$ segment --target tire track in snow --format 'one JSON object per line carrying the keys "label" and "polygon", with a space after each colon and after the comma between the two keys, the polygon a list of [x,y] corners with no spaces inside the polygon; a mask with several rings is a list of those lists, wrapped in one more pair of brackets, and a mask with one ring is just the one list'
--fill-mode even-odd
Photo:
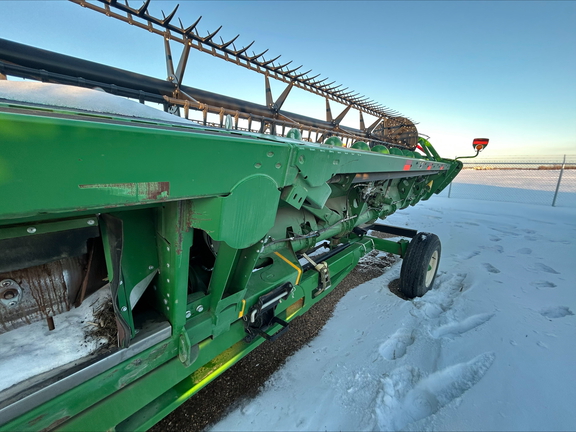
{"label": "tire track in snow", "polygon": [[413,300],[414,309],[409,313],[420,319],[433,319],[437,318],[451,308],[457,295],[464,290],[465,286],[464,281],[467,277],[466,273],[453,274],[439,273],[435,284],[436,288],[431,290],[424,296]]}
{"label": "tire track in snow", "polygon": [[406,353],[408,347],[414,343],[415,338],[412,330],[401,328],[396,331],[389,339],[380,346],[379,352],[382,357],[388,360],[395,360],[403,357]]}
{"label": "tire track in snow", "polygon": [[471,316],[459,322],[452,322],[437,328],[430,333],[434,338],[438,338],[450,336],[457,336],[469,331],[483,324],[491,319],[495,314],[484,313]]}
{"label": "tire track in snow", "polygon": [[382,379],[382,389],[376,401],[377,430],[386,431],[403,429],[406,425],[428,417],[461,396],[479,382],[494,362],[495,354],[488,351],[466,362],[453,365],[426,376],[417,368],[407,366],[396,369]]}
{"label": "tire track in snow", "polygon": [[[494,362],[495,354],[490,352],[483,353],[466,362],[454,364],[438,370],[434,367],[442,348],[441,339],[463,335],[489,321],[495,315],[491,313],[476,314],[459,321],[451,320],[445,325],[439,325],[442,316],[451,310],[460,294],[468,288],[466,273],[439,273],[434,288],[422,297],[412,300],[411,319],[393,333],[378,349],[380,356],[389,361],[405,363],[380,378],[380,389],[374,404],[374,430],[400,430],[412,423],[429,417],[461,396],[479,382]],[[421,340],[427,347],[428,361],[433,371],[427,375],[422,369],[410,364],[412,359],[406,355],[410,346]],[[431,324],[432,328],[427,332],[419,330],[427,324]]]}

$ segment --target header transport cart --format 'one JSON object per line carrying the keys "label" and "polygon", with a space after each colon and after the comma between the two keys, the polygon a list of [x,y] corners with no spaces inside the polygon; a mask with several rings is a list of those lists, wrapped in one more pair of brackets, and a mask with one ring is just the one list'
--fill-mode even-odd
{"label": "header transport cart", "polygon": [[[162,19],[148,14],[149,0],[138,10],[118,1],[72,1],[164,37],[168,75],[166,81],[0,39],[0,232],[0,385],[0,431],[146,430],[259,345],[279,337],[296,318],[337,287],[364,254],[376,249],[403,257],[400,288],[407,297],[422,296],[433,284],[441,255],[438,236],[375,222],[442,191],[462,169],[461,161],[441,158],[410,120],[370,100],[280,61],[235,46],[235,40],[216,42],[217,31],[201,38],[195,26],[173,25],[176,10]],[[184,86],[182,80],[191,47],[265,75],[266,106]],[[326,98],[327,119],[320,120],[281,110],[293,86]],[[359,130],[339,125],[349,110],[359,111]],[[174,69],[169,42],[184,43],[182,58]],[[287,88],[276,100],[272,97],[269,78],[286,82]],[[412,239],[384,240],[368,235],[374,230]],[[347,106],[337,117],[330,111],[330,101]],[[90,336],[91,329],[109,326],[106,337]],[[165,112],[140,104],[146,102],[163,104]],[[481,139],[474,143],[477,154],[489,141]],[[363,114],[377,118],[371,126],[364,124]],[[44,82],[6,80],[7,76]],[[67,352],[62,358],[50,353]]]}

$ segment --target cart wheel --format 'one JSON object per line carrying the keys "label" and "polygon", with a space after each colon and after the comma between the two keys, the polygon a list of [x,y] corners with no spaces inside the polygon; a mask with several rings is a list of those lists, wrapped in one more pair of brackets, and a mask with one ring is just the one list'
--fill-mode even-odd
{"label": "cart wheel", "polygon": [[424,295],[432,286],[435,279],[441,254],[441,244],[439,238],[435,234],[427,233],[418,233],[411,241],[408,246],[406,255],[403,260],[401,270],[399,291],[409,298],[419,297]]}

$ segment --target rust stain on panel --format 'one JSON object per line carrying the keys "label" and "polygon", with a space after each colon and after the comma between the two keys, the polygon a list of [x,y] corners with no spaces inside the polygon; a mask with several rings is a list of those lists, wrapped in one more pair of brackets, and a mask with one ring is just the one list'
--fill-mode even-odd
{"label": "rust stain on panel", "polygon": [[79,189],[94,189],[107,191],[110,195],[129,197],[133,197],[140,201],[163,199],[169,198],[170,192],[170,182],[144,182],[140,183],[125,183],[103,184],[89,184],[79,185]]}
{"label": "rust stain on panel", "polygon": [[142,188],[146,190],[146,195],[148,199],[153,199],[166,198],[169,196],[170,188],[170,182],[151,182],[149,183],[140,183],[137,185],[146,185],[146,188]]}
{"label": "rust stain on panel", "polygon": [[36,424],[44,418],[46,414],[42,414],[37,417],[36,417],[28,422],[28,423],[30,426],[34,426]]}
{"label": "rust stain on panel", "polygon": [[41,432],[48,432],[53,430],[57,427],[61,425],[67,421],[72,417],[68,415],[56,420],[48,426],[40,431]]}
{"label": "rust stain on panel", "polygon": [[128,364],[124,369],[123,375],[119,377],[116,387],[120,389],[125,387],[141,376],[148,372],[154,365],[154,362],[158,360],[167,350],[169,344],[164,344],[151,352],[149,354],[145,359],[139,359]]}

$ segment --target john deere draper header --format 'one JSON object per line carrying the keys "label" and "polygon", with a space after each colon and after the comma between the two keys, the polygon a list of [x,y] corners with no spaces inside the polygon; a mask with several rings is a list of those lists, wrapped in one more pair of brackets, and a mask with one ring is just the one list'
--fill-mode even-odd
{"label": "john deere draper header", "polygon": [[[0,39],[0,277],[0,346],[8,347],[0,361],[4,374],[10,361],[32,372],[27,375],[12,375],[0,380],[0,430],[146,430],[261,343],[279,338],[293,320],[330,293],[366,253],[377,249],[402,256],[401,291],[408,297],[422,296],[433,286],[441,251],[438,236],[376,222],[443,190],[461,170],[462,162],[441,158],[426,139],[419,137],[413,122],[393,110],[280,59],[250,52],[251,44],[237,48],[236,39],[217,41],[218,30],[200,37],[198,20],[188,27],[175,23],[176,10],[161,19],[148,14],[148,0],[139,9],[116,1],[71,1],[164,37],[168,80],[164,80]],[[259,105],[183,85],[188,53],[194,48],[264,75],[267,103]],[[293,86],[326,99],[327,116],[324,121],[281,110]],[[340,122],[351,109],[359,112],[359,129],[342,126]],[[174,69],[169,43],[183,43],[182,57]],[[270,78],[287,84],[279,98],[272,97]],[[330,101],[345,105],[344,111],[333,116]],[[386,240],[370,235],[375,230],[396,236]],[[146,106],[144,102],[161,103],[165,112]],[[477,153],[487,144],[487,140],[475,141]],[[88,351],[82,349],[94,339],[100,342]],[[367,127],[363,115],[377,118]],[[94,327],[109,333],[94,337]],[[13,81],[13,76],[42,82]],[[55,346],[67,355],[52,355]],[[95,316],[77,318],[87,311]]]}

